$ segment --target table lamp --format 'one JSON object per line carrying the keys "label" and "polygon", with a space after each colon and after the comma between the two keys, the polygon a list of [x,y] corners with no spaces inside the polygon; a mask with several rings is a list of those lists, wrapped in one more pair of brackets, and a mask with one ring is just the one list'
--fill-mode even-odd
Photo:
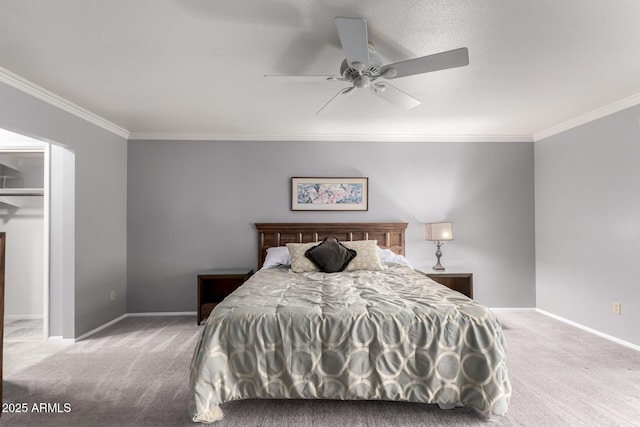
{"label": "table lamp", "polygon": [[439,223],[427,223],[425,226],[425,240],[433,241],[437,248],[436,252],[437,262],[433,267],[433,271],[445,271],[445,267],[441,265],[440,259],[442,255],[441,248],[443,241],[453,240],[452,229],[452,222],[441,222]]}

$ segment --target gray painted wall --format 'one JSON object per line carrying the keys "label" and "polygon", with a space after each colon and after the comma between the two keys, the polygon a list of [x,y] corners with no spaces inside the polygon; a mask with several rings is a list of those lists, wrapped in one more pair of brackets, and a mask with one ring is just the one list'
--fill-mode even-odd
{"label": "gray painted wall", "polygon": [[[640,261],[640,144],[640,107],[634,107],[535,143],[537,307],[544,310],[640,346]],[[612,314],[612,302],[622,302],[622,312],[620,316]]]}
{"label": "gray painted wall", "polygon": [[[639,107],[635,107],[536,143],[258,142],[130,141],[128,151],[125,140],[0,82],[0,127],[65,146],[74,152],[64,157],[75,162],[74,260],[63,260],[76,284],[64,282],[54,295],[64,299],[64,322],[52,322],[52,335],[76,337],[127,312],[195,311],[195,274],[213,267],[256,266],[255,221],[408,221],[407,255],[416,267],[428,270],[434,261],[433,245],[423,240],[423,224],[430,221],[453,220],[455,241],[445,244],[443,261],[450,271],[472,271],[475,276],[475,298],[492,307],[537,307],[636,344],[640,344],[640,288],[633,280],[640,272],[636,260],[640,247],[640,201],[637,197],[640,153]],[[293,176],[368,176],[371,182],[369,212],[318,213],[289,211],[289,178]],[[612,302],[622,302],[622,316],[611,314]],[[66,245],[52,238],[52,250]],[[116,302],[109,302],[110,291],[116,291]]]}
{"label": "gray painted wall", "polygon": [[[0,82],[0,127],[18,133],[66,146],[75,152],[75,284],[64,283],[65,288],[70,286],[75,300],[73,322],[65,321],[62,331],[50,330],[51,335],[60,335],[66,338],[76,337],[124,314],[126,309],[126,224],[127,140]],[[109,302],[110,291],[115,289],[117,296],[116,302]]]}
{"label": "gray painted wall", "polygon": [[[129,141],[128,172],[128,312],[196,311],[196,273],[216,267],[257,267],[255,222],[328,221],[401,221],[409,223],[407,234],[407,256],[415,267],[429,270],[435,262],[435,245],[424,240],[424,222],[452,220],[455,240],[443,246],[443,263],[449,270],[474,272],[476,299],[492,307],[535,307],[534,240],[534,192],[533,143],[503,143],[321,142],[261,142]],[[291,176],[368,176],[370,185],[369,212],[290,212],[289,182]]]}

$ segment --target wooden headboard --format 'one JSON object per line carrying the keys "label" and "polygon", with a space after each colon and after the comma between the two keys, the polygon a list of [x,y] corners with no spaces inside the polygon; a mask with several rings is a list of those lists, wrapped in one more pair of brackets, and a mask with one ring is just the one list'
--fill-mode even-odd
{"label": "wooden headboard", "polygon": [[376,240],[379,247],[387,248],[400,255],[405,255],[405,231],[408,223],[255,223],[258,234],[258,268],[262,268],[266,255],[266,250],[271,247],[278,246],[283,246],[287,243],[303,243],[320,241],[329,236],[335,237],[341,241]]}

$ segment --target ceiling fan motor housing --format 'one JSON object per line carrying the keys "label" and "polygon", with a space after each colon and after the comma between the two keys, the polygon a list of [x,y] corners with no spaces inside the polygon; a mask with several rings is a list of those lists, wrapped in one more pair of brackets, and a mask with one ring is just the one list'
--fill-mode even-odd
{"label": "ceiling fan motor housing", "polygon": [[[369,55],[370,62],[369,67],[361,71],[363,74],[367,74],[371,77],[375,77],[379,75],[382,65],[382,61],[380,57],[375,53],[370,50]],[[354,80],[359,74],[358,70],[349,66],[346,59],[342,61],[340,69],[340,75],[344,78],[350,80]]]}

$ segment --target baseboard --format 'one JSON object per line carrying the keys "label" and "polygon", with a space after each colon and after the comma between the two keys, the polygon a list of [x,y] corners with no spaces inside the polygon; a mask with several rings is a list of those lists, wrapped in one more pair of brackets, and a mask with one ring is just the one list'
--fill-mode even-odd
{"label": "baseboard", "polygon": [[129,315],[125,314],[104,324],[90,331],[75,338],[75,341],[79,341],[85,339],[94,334],[120,321],[124,319]]}
{"label": "baseboard", "polygon": [[604,333],[581,324],[562,317],[538,308],[536,308],[535,311],[542,314],[583,330],[616,343],[635,350],[640,352],[640,346]]}
{"label": "baseboard", "polygon": [[68,344],[72,344],[76,342],[76,339],[72,338],[70,339],[66,339],[61,336],[49,336],[47,340],[47,341],[57,343]]}
{"label": "baseboard", "polygon": [[22,315],[15,315],[5,314],[4,317],[7,320],[40,320],[44,319],[42,314]]}
{"label": "baseboard", "polygon": [[493,312],[529,312],[536,311],[537,309],[533,307],[518,307],[512,308],[502,307],[499,307],[495,308],[488,308]]}
{"label": "baseboard", "polygon": [[198,312],[150,312],[128,313],[125,315],[128,317],[139,317],[170,316],[196,316]]}

